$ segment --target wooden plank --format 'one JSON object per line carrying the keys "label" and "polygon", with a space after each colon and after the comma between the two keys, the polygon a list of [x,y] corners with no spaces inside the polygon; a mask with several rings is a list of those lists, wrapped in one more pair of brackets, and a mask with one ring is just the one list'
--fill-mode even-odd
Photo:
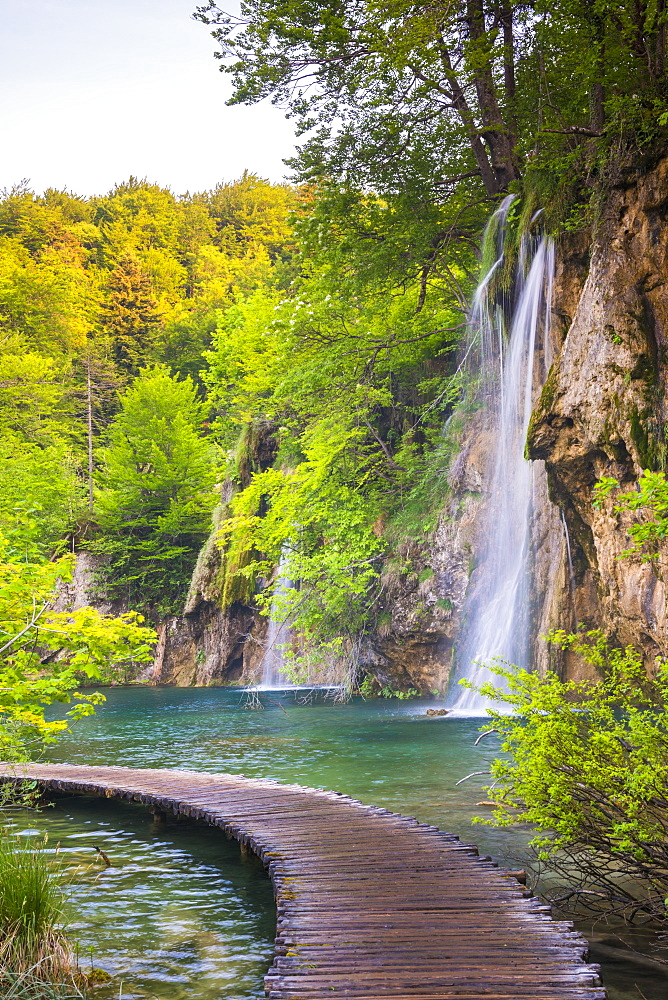
{"label": "wooden plank", "polygon": [[269,1000],[322,1000],[326,997],[367,1000],[605,1000],[596,965],[586,963],[587,944],[569,922],[556,921],[511,873],[478,856],[477,848],[433,826],[332,792],[234,776],[177,770],[61,765],[0,765],[0,780],[34,779],[47,789],[117,798],[196,818],[215,826],[254,850],[268,867],[277,899],[276,957],[264,983]]}

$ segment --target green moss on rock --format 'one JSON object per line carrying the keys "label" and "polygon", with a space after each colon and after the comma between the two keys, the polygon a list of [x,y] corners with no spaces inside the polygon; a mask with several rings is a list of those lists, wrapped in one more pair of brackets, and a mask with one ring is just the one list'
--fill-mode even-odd
{"label": "green moss on rock", "polygon": [[535,437],[537,429],[547,418],[553,409],[557,391],[557,367],[554,363],[550,369],[538,402],[530,418],[525,445],[524,454],[527,460],[531,459],[531,452],[535,443]]}
{"label": "green moss on rock", "polygon": [[630,430],[631,438],[637,451],[639,461],[643,469],[648,469],[652,471],[664,471],[666,467],[666,447],[665,436],[661,427],[652,426],[656,423],[652,416],[652,412],[648,407],[639,412],[635,406],[630,415]]}

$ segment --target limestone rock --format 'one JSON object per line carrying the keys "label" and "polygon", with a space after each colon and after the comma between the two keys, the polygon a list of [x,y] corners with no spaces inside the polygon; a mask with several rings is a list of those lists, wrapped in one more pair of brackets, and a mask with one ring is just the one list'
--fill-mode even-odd
{"label": "limestone rock", "polygon": [[[643,174],[622,174],[610,196],[591,253],[591,262],[566,336],[532,420],[529,438],[530,457],[545,460],[551,499],[562,510],[571,540],[574,588],[571,617],[592,628],[600,625],[619,642],[643,647],[649,660],[668,649],[665,582],[666,550],[653,562],[644,562],[638,557],[619,557],[629,547],[628,518],[614,515],[612,499],[598,509],[593,506],[593,486],[603,476],[613,476],[624,484],[634,483],[643,468],[658,468],[665,461],[666,381],[666,349],[668,345],[668,299],[665,286],[668,279],[668,160],[663,159]],[[558,625],[568,626],[567,608],[562,600]],[[579,673],[581,667],[574,663],[565,665],[569,674]],[[567,299],[569,287],[557,290]]]}
{"label": "limestone rock", "polygon": [[257,615],[248,607],[237,605],[223,611],[213,603],[201,602],[190,613],[169,618],[158,626],[159,639],[153,664],[141,675],[141,679],[150,683],[183,686],[245,685],[258,683],[264,649],[263,641],[266,633],[266,620]]}

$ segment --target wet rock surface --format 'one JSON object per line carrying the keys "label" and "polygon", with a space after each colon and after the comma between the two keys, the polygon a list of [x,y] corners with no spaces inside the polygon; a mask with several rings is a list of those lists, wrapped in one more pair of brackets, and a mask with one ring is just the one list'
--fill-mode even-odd
{"label": "wet rock surface", "polygon": [[[629,515],[615,515],[611,498],[599,509],[593,505],[593,486],[603,476],[613,476],[628,488],[645,468],[660,469],[665,464],[666,380],[666,348],[668,344],[668,300],[665,287],[668,280],[668,160],[661,160],[641,176],[629,172],[618,179],[592,247],[590,263],[573,318],[534,415],[529,436],[530,456],[545,461],[551,499],[562,511],[571,541],[573,568],[572,609],[562,598],[555,623],[566,628],[569,616],[592,628],[602,626],[616,641],[638,645],[650,660],[668,647],[665,582],[666,551],[650,562],[636,556],[619,558],[629,546]],[[572,282],[566,287],[556,286],[556,299],[572,297]],[[566,664],[569,674],[580,672],[578,663]]]}

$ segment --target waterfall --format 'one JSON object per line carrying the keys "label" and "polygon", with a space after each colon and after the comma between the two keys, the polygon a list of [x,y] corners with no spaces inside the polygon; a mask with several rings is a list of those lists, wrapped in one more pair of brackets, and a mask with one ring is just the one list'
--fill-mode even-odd
{"label": "waterfall", "polygon": [[[504,229],[513,196],[506,198],[491,221],[485,239],[494,241],[496,257],[475,294],[471,315],[470,334],[479,346],[483,399],[494,442],[493,453],[489,456],[487,497],[481,521],[476,564],[472,574],[464,612],[464,635],[457,651],[457,675],[479,685],[496,677],[487,667],[496,660],[528,667],[529,634],[527,581],[533,480],[532,463],[523,456],[536,383],[541,381],[534,368],[538,339],[542,337],[543,355],[548,360],[546,337],[554,262],[553,245],[545,238],[526,237],[521,245],[512,300],[501,302],[490,290],[494,273],[501,269],[504,259]],[[477,693],[455,686],[450,693],[451,708],[464,714],[483,714],[489,702]]]}
{"label": "waterfall", "polygon": [[565,536],[569,574],[569,591],[572,605],[573,625],[574,630],[577,626],[576,584],[569,531],[564,511],[562,509],[560,514]]}
{"label": "waterfall", "polygon": [[291,686],[294,682],[284,676],[284,649],[290,640],[290,625],[286,618],[285,603],[285,595],[294,586],[288,575],[288,559],[286,553],[282,551],[278,566],[270,612],[265,651],[263,659],[263,669],[261,689],[270,690]]}

